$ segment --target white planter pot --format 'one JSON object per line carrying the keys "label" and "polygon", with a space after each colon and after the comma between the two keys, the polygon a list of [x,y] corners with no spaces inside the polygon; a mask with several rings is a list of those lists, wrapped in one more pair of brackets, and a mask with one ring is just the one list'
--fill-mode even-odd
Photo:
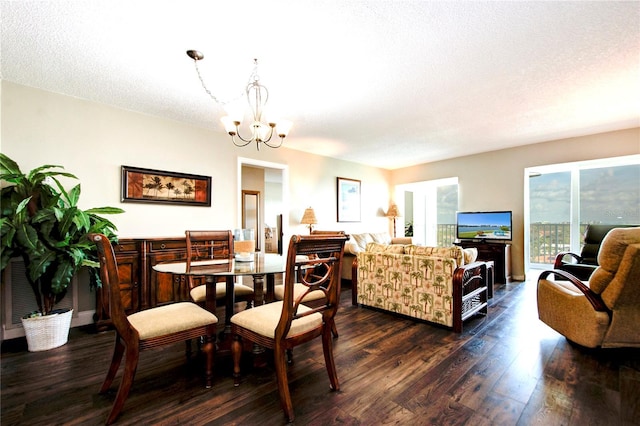
{"label": "white planter pot", "polygon": [[63,345],[67,343],[73,311],[71,308],[68,312],[43,316],[30,318],[23,318],[22,322],[27,340],[29,352],[42,351],[52,349]]}

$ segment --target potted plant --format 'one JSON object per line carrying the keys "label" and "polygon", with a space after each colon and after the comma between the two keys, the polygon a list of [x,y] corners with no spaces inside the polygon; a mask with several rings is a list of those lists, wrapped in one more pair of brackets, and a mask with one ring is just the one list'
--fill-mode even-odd
{"label": "potted plant", "polygon": [[[36,168],[25,174],[20,169],[17,163],[0,152],[0,179],[3,183],[0,196],[0,226],[1,243],[0,270],[2,274],[12,258],[20,256],[24,260],[28,281],[35,295],[38,311],[27,315],[39,321],[35,331],[45,342],[39,341],[38,336],[29,336],[30,327],[28,320],[22,319],[30,351],[49,349],[66,343],[71,319],[71,312],[57,312],[54,305],[63,299],[74,275],[85,265],[91,268],[94,283],[100,284],[94,245],[85,237],[89,233],[102,233],[115,240],[115,225],[98,214],[123,213],[121,208],[106,207],[81,210],[77,205],[81,191],[80,183],[67,191],[58,177],[77,179],[73,174],[64,172],[62,166],[46,165]],[[45,320],[61,322],[62,327],[66,326],[63,337],[54,337],[52,342],[47,342],[46,332],[52,327],[45,325]]]}

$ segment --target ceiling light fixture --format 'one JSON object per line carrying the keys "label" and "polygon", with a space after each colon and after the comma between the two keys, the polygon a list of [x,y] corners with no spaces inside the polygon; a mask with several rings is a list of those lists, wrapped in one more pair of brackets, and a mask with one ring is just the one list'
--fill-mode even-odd
{"label": "ceiling light fixture", "polygon": [[[245,94],[251,111],[253,121],[250,127],[250,137],[241,137],[239,128],[243,119],[244,111],[233,111],[229,108],[225,108],[228,115],[221,119],[227,132],[231,137],[233,143],[239,147],[243,147],[255,141],[258,151],[261,143],[271,148],[279,148],[282,144],[283,140],[287,136],[292,125],[290,121],[284,120],[263,122],[264,109],[267,103],[269,94],[267,88],[259,83],[259,76],[257,70],[258,64],[257,59],[254,59],[254,67],[245,90]],[[202,60],[204,56],[201,52],[194,50],[187,50],[187,55],[194,60],[195,68],[203,88],[210,97],[217,103],[225,107],[228,102],[222,102],[215,96],[211,92],[206,86],[198,68],[198,61]],[[270,142],[275,133],[279,138],[279,142]]]}

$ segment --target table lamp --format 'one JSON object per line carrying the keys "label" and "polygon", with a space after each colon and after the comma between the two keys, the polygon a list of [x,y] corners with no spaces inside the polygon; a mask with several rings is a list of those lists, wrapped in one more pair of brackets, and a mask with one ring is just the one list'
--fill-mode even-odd
{"label": "table lamp", "polygon": [[393,236],[395,239],[396,235],[396,218],[400,216],[398,208],[396,204],[392,202],[389,207],[388,211],[386,214],[386,216],[393,219]]}
{"label": "table lamp", "polygon": [[308,225],[310,234],[311,234],[312,230],[312,226],[317,223],[317,221],[314,210],[310,207],[306,209],[305,210],[303,216],[300,223],[303,224]]}

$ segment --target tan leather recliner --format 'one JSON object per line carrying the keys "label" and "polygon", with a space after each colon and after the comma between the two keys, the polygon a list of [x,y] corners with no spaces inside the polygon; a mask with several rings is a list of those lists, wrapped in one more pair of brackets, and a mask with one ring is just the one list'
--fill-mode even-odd
{"label": "tan leather recliner", "polygon": [[[537,290],[538,311],[539,319],[571,341],[586,347],[640,347],[640,226],[631,228],[617,228],[610,231],[603,240],[598,256],[599,265],[587,282],[580,281],[567,272],[557,270],[545,271],[539,276]],[[559,274],[569,281],[550,280],[549,276],[555,275],[556,280]]]}

